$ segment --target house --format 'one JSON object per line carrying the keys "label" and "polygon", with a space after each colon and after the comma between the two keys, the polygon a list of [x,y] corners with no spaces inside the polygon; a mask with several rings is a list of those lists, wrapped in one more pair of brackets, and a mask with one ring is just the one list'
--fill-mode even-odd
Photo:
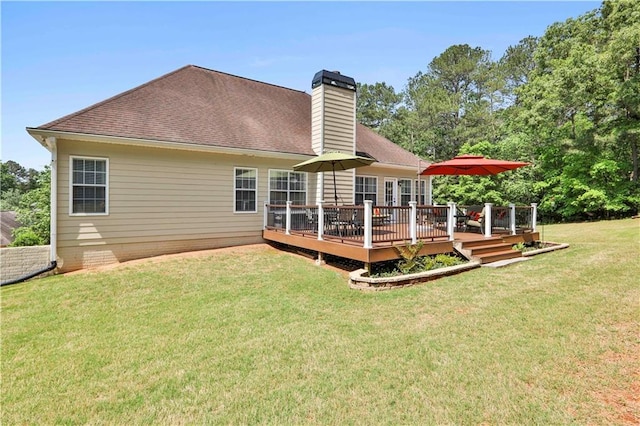
{"label": "house", "polygon": [[336,173],[339,202],[343,204],[362,204],[365,199],[380,205],[407,205],[410,199],[425,205],[430,198],[429,182],[417,177],[421,159],[355,121],[356,85],[354,80],[337,72],[319,71],[312,79],[311,94],[195,66],[189,65],[99,103],[46,124],[26,130],[52,154],[52,260],[57,260],[61,272],[163,254],[263,242],[265,203],[280,204],[316,205],[319,201],[333,202],[333,182],[329,175],[294,172],[292,166],[327,151],[336,150],[372,157],[377,161],[370,166]]}

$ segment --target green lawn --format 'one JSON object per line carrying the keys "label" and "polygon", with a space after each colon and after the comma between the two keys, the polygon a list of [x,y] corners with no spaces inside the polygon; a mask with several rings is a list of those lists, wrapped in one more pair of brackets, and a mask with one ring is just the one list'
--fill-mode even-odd
{"label": "green lawn", "polygon": [[409,288],[371,293],[349,290],[344,274],[317,266],[306,259],[263,247],[241,252],[223,251],[196,257],[141,262],[107,271],[52,277],[1,289],[2,424],[258,423],[281,424],[631,424],[640,421],[639,328],[640,220],[630,220],[545,226],[544,239],[570,243],[572,247],[500,269],[483,268]]}

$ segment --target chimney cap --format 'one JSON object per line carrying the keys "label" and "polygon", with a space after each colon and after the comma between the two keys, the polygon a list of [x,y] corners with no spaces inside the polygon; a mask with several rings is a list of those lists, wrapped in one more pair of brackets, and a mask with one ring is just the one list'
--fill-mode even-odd
{"label": "chimney cap", "polygon": [[331,71],[323,70],[316,73],[312,81],[312,89],[317,87],[322,84],[326,84],[335,86],[343,88],[349,90],[356,91],[356,83],[354,79],[350,77],[343,75],[336,71]]}

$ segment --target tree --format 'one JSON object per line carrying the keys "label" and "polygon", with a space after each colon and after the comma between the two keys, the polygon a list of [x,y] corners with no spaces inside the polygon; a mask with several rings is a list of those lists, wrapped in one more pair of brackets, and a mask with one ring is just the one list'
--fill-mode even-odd
{"label": "tree", "polygon": [[514,127],[528,134],[535,145],[536,159],[541,171],[541,209],[552,211],[564,219],[576,219],[618,216],[638,208],[637,188],[629,183],[637,174],[637,110],[640,100],[638,89],[633,71],[635,46],[640,45],[640,6],[635,2],[604,2],[602,8],[564,22],[551,25],[540,39],[534,54],[535,66],[529,75],[527,83],[517,88],[518,103],[511,117],[520,123]]}
{"label": "tree", "polygon": [[494,113],[501,108],[502,102],[500,91],[503,85],[499,67],[490,58],[490,52],[477,47],[473,48],[466,44],[452,46],[431,61],[426,72],[420,72],[410,79],[404,92],[404,102],[409,112],[407,116],[407,126],[411,129],[409,134],[420,142],[411,145],[424,147],[419,154],[437,160],[444,160],[457,154],[461,146],[466,142],[478,142],[482,140],[497,140],[499,136],[499,116]]}
{"label": "tree", "polygon": [[44,171],[38,174],[38,177],[35,183],[36,187],[23,195],[19,203],[17,211],[17,220],[22,226],[14,230],[12,246],[37,245],[44,245],[49,244],[50,238],[50,186],[51,172],[49,167],[46,167]]}
{"label": "tree", "polygon": [[401,100],[401,96],[395,92],[394,88],[383,82],[370,85],[357,83],[357,101],[356,112],[357,120],[362,124],[374,130],[379,131],[381,127],[388,123],[392,119]]}
{"label": "tree", "polygon": [[500,60],[499,64],[504,80],[504,95],[508,100],[511,105],[517,103],[516,89],[526,84],[529,80],[530,75],[535,68],[536,64],[534,58],[534,54],[538,44],[538,38],[531,36],[522,39],[516,46],[509,46]]}
{"label": "tree", "polygon": [[0,162],[0,206],[2,210],[13,210],[17,209],[22,195],[32,189],[37,187],[40,172],[31,168],[27,170],[17,162],[10,160],[5,162]]}

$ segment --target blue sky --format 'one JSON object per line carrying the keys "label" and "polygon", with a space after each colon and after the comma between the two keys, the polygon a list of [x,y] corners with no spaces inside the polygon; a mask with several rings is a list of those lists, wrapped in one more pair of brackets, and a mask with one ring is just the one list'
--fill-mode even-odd
{"label": "blue sky", "polygon": [[363,83],[387,82],[399,92],[411,76],[426,69],[429,62],[451,45],[464,43],[490,50],[498,60],[507,48],[528,35],[540,36],[551,23],[576,17],[599,6],[600,2],[257,2],[4,2],[0,5],[2,40],[2,161],[13,160],[25,166],[40,169],[49,162],[49,153],[25,132],[25,127],[36,127],[122,92],[188,64],[192,64],[278,85],[309,92],[312,76],[321,69],[338,70]]}

